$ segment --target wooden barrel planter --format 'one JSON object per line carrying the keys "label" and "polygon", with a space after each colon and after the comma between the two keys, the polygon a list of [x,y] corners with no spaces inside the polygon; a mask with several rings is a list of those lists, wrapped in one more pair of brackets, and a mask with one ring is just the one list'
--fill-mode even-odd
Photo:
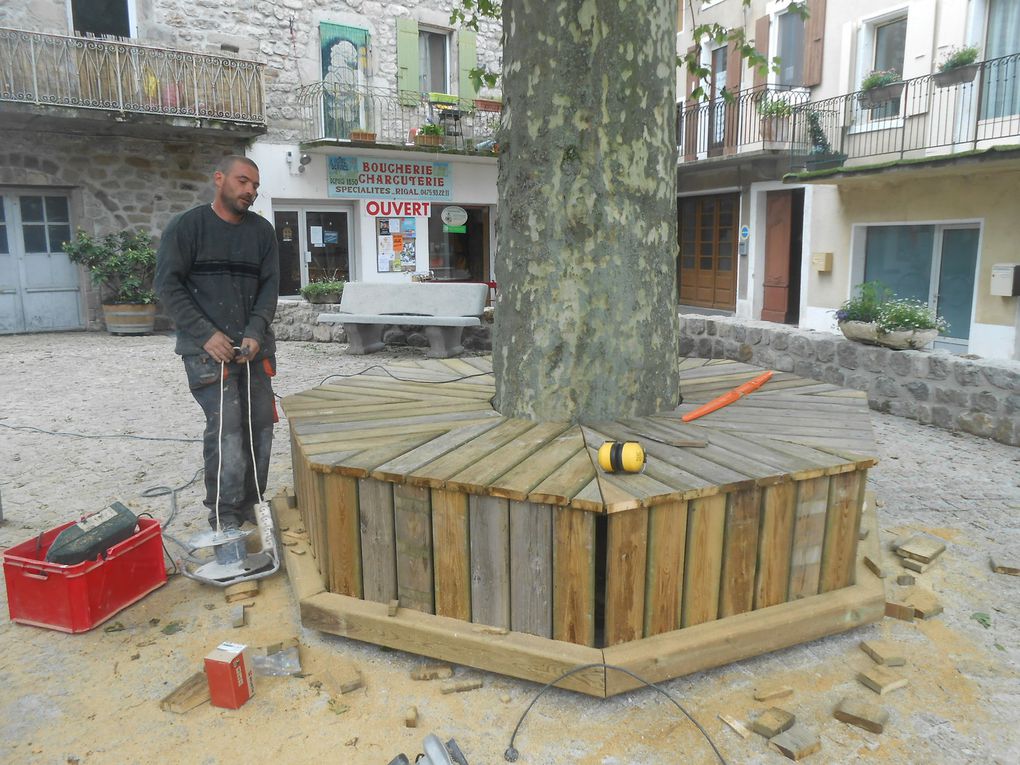
{"label": "wooden barrel planter", "polygon": [[102,307],[107,331],[112,334],[131,335],[153,333],[156,311],[156,304],[103,304]]}
{"label": "wooden barrel planter", "polygon": [[[863,544],[877,546],[877,531],[859,546],[867,471],[876,459],[864,395],[780,372],[758,392],[688,425],[678,415],[758,375],[762,370],[738,363],[689,359],[682,363],[683,406],[676,412],[589,426],[507,419],[491,409],[491,374],[438,385],[439,380],[491,371],[489,359],[468,358],[394,366],[388,371],[405,380],[363,375],[287,397],[282,404],[290,421],[295,492],[310,556],[287,558],[292,579],[296,578],[304,626],[544,683],[579,665],[603,662],[620,665],[652,681],[675,677],[845,630],[883,617],[882,582],[862,566]],[[606,440],[640,440],[648,457],[643,474],[607,474],[597,467],[597,448]],[[573,675],[561,685],[597,696],[614,695],[639,685],[627,675],[595,669]]]}

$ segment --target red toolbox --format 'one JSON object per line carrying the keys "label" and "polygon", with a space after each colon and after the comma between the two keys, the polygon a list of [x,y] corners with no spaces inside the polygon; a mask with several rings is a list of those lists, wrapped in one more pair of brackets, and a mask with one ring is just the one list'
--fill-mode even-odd
{"label": "red toolbox", "polygon": [[47,550],[59,533],[74,522],[62,525],[7,550],[3,555],[3,566],[11,621],[74,633],[88,631],[167,582],[160,526],[156,519],[138,518],[138,530],[129,538],[111,547],[104,558],[73,565],[62,565],[45,561]]}

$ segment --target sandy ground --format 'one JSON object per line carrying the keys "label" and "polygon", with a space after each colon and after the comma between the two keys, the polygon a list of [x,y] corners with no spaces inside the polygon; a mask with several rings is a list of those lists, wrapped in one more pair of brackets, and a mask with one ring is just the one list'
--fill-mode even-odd
{"label": "sandy ground", "polygon": [[[244,628],[234,629],[221,591],[174,575],[166,586],[114,617],[125,629],[72,635],[3,621],[0,625],[0,761],[12,763],[300,763],[387,764],[399,751],[414,756],[427,732],[456,738],[472,765],[500,763],[515,723],[540,686],[461,667],[458,677],[484,679],[483,689],[444,697],[437,682],[413,682],[408,675],[421,658],[303,630],[285,574],[264,582]],[[990,573],[987,555],[996,550],[1020,551],[1020,451],[1001,444],[924,427],[910,421],[872,413],[883,460],[869,480],[879,499],[883,546],[898,535],[926,530],[947,540],[947,552],[922,579],[943,600],[945,614],[913,624],[887,619],[876,625],[663,684],[700,721],[730,763],[782,763],[758,735],[744,741],[718,721],[719,712],[748,722],[769,704],[752,701],[754,687],[778,682],[796,689],[780,703],[820,735],[823,750],[806,761],[822,763],[1017,763],[1020,759],[1020,578]],[[139,497],[146,487],[185,484],[200,465],[199,443],[111,438],[86,439],[11,428],[31,427],[72,433],[198,439],[202,426],[169,337],[116,338],[96,333],[0,336],[0,492],[6,522],[0,528],[1,549],[118,498],[163,520],[169,513],[168,499]],[[646,689],[604,701],[552,690],[531,711],[517,739],[521,764],[711,763],[717,761],[699,732],[664,698]],[[202,657],[223,639],[262,645],[298,635],[305,677],[259,678],[255,698],[236,712],[203,705],[182,716],[159,711],[158,700],[201,666]],[[337,344],[281,343],[277,392],[286,395],[314,386],[325,376],[421,353],[417,350],[352,359]],[[859,685],[854,675],[872,664],[857,644],[878,637],[901,641],[908,651],[908,686],[881,698]],[[842,696],[853,696],[882,705],[891,716],[884,734],[870,734],[832,719],[831,711]],[[180,492],[180,513],[168,531],[185,539],[205,525],[198,485]],[[363,671],[365,686],[331,704],[328,673],[352,666]],[[272,489],[291,485],[285,421],[278,428],[272,473]],[[403,727],[405,709],[414,704],[421,715],[417,731]],[[895,557],[887,553],[885,566],[899,574]],[[971,616],[988,614],[987,627]]]}

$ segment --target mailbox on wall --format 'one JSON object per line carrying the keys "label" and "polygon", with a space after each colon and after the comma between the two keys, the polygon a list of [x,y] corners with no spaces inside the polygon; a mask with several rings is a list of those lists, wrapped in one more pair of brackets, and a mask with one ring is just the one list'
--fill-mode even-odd
{"label": "mailbox on wall", "polygon": [[994,264],[992,269],[990,293],[994,296],[1020,296],[1020,265],[1014,264]]}

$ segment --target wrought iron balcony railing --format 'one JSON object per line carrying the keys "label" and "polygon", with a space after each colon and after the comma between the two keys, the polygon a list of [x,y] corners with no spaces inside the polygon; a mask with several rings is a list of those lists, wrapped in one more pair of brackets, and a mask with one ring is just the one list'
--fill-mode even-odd
{"label": "wrought iron balcony railing", "polygon": [[681,103],[677,105],[677,137],[679,162],[687,163],[719,156],[728,156],[755,151],[770,150],[790,151],[792,145],[800,136],[796,123],[800,109],[808,100],[808,92],[801,90],[768,86],[737,91],[729,98],[720,97],[707,102]]}
{"label": "wrought iron balcony railing", "polygon": [[[500,114],[497,103],[461,100],[448,96],[372,88],[366,86],[323,81],[302,88],[299,95],[303,142],[361,140],[390,145],[423,144],[422,138],[435,139],[425,145],[484,151],[492,147],[499,124]],[[422,136],[421,131],[425,125],[436,125],[437,136]]]}
{"label": "wrought iron balcony railing", "polygon": [[265,125],[264,64],[230,57],[188,52],[142,45],[0,28],[0,101],[120,112],[192,117]]}
{"label": "wrought iron balcony railing", "polygon": [[793,163],[795,167],[811,169],[830,166],[871,164],[902,159],[925,158],[983,149],[997,144],[1014,143],[1020,134],[1020,53],[981,62],[949,72],[931,74],[903,81],[881,89],[854,92],[806,104],[798,108]]}

